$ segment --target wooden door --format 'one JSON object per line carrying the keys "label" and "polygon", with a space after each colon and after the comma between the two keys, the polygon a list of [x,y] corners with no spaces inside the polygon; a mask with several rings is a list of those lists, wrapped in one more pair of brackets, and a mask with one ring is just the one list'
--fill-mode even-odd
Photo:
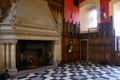
{"label": "wooden door", "polygon": [[[79,47],[80,49],[79,45],[80,47],[79,43],[79,39],[77,38],[73,38],[72,40],[68,37],[63,37],[62,46],[62,59],[64,63],[69,63],[79,61],[80,57],[79,58],[80,53],[79,49],[80,51]],[[72,46],[72,50],[70,53],[69,48],[71,46]],[[72,43],[72,44],[71,45],[71,43]]]}
{"label": "wooden door", "polygon": [[82,60],[86,60],[84,61],[88,60],[88,40],[84,39],[86,40],[81,40],[80,43],[80,59]]}

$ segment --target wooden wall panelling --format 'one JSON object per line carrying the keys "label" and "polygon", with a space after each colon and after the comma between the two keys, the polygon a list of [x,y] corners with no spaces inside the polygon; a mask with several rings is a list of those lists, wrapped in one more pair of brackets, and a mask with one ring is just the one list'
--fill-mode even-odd
{"label": "wooden wall panelling", "polygon": [[111,53],[111,51],[110,40],[108,39],[102,39],[98,38],[100,39],[90,39],[89,42],[89,60],[94,61],[100,62],[101,61],[109,61]]}
{"label": "wooden wall panelling", "polygon": [[95,45],[96,41],[94,39],[94,41],[90,39],[89,40],[89,45],[88,43],[89,50],[88,54],[89,58],[89,60],[93,61],[92,60],[94,61],[96,58],[96,54],[95,53],[98,49],[95,47],[99,47]]}
{"label": "wooden wall panelling", "polygon": [[81,39],[80,42],[80,59],[83,60],[87,60],[88,58],[88,39]]}
{"label": "wooden wall panelling", "polygon": [[[64,22],[64,27],[62,28],[66,30],[63,30],[63,36],[62,34],[63,39],[62,37],[62,43],[63,41],[62,46],[63,47],[62,50],[63,48],[62,52],[63,50],[62,54],[62,56],[63,54],[62,59],[64,63],[68,63],[75,62],[79,60],[79,47],[80,49],[79,45],[80,47],[79,41],[80,43],[79,38],[76,33],[76,24],[71,23],[67,22]],[[72,52],[69,52],[69,48],[72,44]]]}
{"label": "wooden wall panelling", "polygon": [[111,64],[120,65],[120,37],[119,36],[115,36],[116,40],[115,47],[116,45],[116,48],[114,52],[112,53],[111,58],[110,64],[111,62]]}
{"label": "wooden wall panelling", "polygon": [[47,0],[48,2],[49,7],[52,13],[54,18],[55,18],[56,21],[57,19],[59,14],[61,14],[62,17],[63,15],[64,6],[63,8],[64,4],[64,0]]}
{"label": "wooden wall panelling", "polygon": [[66,30],[67,26],[67,22],[65,23],[63,23],[63,29],[62,33],[63,31],[62,35],[65,36],[67,32],[67,28]]}
{"label": "wooden wall panelling", "polygon": [[[112,23],[113,22],[107,22],[105,23],[100,23],[98,27],[98,32],[83,33],[82,33],[80,37],[81,39],[82,41],[82,39],[85,40],[87,39],[88,41],[88,60],[93,61],[99,62],[102,61],[107,61],[111,62],[110,61],[111,54],[114,54],[114,36],[115,36],[113,32]],[[85,48],[84,44],[81,43],[81,47],[82,45],[81,49],[80,49],[82,53],[81,52],[81,56],[83,56],[82,52],[83,53],[86,53],[86,46]]]}
{"label": "wooden wall panelling", "polygon": [[65,43],[64,45],[65,42],[65,38],[63,34],[62,37],[62,44],[61,42],[62,48],[62,60],[65,61],[65,59],[64,59],[66,51],[65,50]]}
{"label": "wooden wall panelling", "polygon": [[79,60],[80,56],[80,52],[79,51],[80,47],[78,46],[80,46],[79,42],[80,42],[78,38],[74,38],[73,41],[73,53],[74,51],[73,55],[74,53],[73,57],[74,59],[73,60],[74,62]]}
{"label": "wooden wall panelling", "polygon": [[110,38],[113,34],[113,30],[111,22],[106,22],[108,23],[100,23],[99,26],[100,38]]}
{"label": "wooden wall panelling", "polygon": [[68,48],[71,41],[69,37],[66,37],[65,42],[65,52],[66,50],[65,57],[65,62],[70,63],[72,60],[72,52],[70,53],[68,52]]}

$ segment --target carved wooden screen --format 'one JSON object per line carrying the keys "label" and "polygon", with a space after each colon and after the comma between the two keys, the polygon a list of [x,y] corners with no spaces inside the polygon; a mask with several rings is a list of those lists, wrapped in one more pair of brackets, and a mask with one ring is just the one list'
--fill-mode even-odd
{"label": "carved wooden screen", "polygon": [[64,63],[67,63],[74,62],[78,61],[80,57],[79,58],[80,52],[80,48],[79,50],[80,46],[79,48],[80,44],[79,38],[80,39],[79,37],[80,33],[77,29],[80,29],[78,25],[79,24],[68,23],[70,22],[65,22],[63,27],[62,42],[62,59]]}

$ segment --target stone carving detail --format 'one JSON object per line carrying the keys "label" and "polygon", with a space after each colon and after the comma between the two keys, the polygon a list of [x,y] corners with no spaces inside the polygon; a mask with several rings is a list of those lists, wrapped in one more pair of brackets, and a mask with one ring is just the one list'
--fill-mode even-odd
{"label": "stone carving detail", "polygon": [[13,26],[16,22],[15,23],[16,19],[16,14],[17,4],[14,2],[12,2],[12,10],[11,8],[12,13],[12,17],[10,21],[10,22]]}

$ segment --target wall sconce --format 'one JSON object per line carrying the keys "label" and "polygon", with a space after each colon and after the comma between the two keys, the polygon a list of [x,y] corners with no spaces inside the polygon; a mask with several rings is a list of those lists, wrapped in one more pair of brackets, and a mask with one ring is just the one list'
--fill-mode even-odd
{"label": "wall sconce", "polygon": [[72,19],[74,16],[73,10],[72,12],[70,9],[69,13],[70,11],[70,18]]}
{"label": "wall sconce", "polygon": [[73,18],[73,12],[71,12],[70,17],[71,18]]}
{"label": "wall sconce", "polygon": [[101,17],[104,19],[108,18],[107,17],[106,10],[106,8],[103,8],[101,9],[102,13]]}
{"label": "wall sconce", "polygon": [[71,41],[68,45],[68,53],[71,53],[72,51],[73,46],[73,42]]}
{"label": "wall sconce", "polygon": [[108,18],[107,17],[106,12],[105,12],[102,14],[104,19]]}

